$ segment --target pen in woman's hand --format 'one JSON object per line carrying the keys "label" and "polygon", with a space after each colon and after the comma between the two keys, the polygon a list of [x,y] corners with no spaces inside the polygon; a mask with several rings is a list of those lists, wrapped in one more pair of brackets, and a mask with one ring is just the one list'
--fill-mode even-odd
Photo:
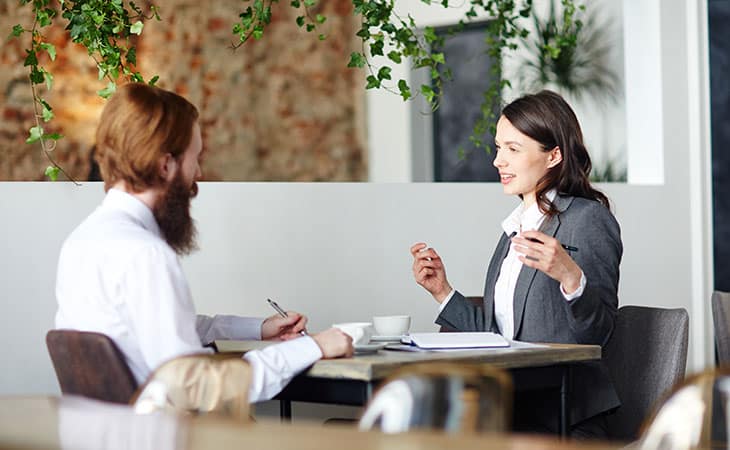
{"label": "pen in woman's hand", "polygon": [[[267,297],[267,301],[272,307],[280,316],[284,318],[288,318],[288,314],[274,301],[268,298]],[[300,334],[303,335],[307,335],[306,331],[301,329]]]}
{"label": "pen in woman's hand", "polygon": [[[560,243],[561,247],[568,251],[574,252],[578,252],[578,248],[570,245]],[[525,237],[526,240],[533,242],[543,244],[543,242],[535,238]],[[510,237],[514,236],[515,234],[514,232]]]}

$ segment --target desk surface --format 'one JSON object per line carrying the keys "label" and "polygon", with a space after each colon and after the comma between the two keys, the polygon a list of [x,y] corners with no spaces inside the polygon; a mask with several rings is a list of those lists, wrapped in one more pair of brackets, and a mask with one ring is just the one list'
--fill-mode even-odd
{"label": "desk surface", "polygon": [[359,432],[354,427],[326,426],[311,423],[289,424],[268,421],[246,424],[215,418],[178,418],[166,415],[136,416],[128,406],[112,405],[86,399],[70,397],[59,398],[41,397],[0,397],[0,448],[50,449],[67,448],[93,448],[97,450],[123,448],[166,450],[183,450],[241,448],[277,450],[283,449],[312,450],[378,450],[441,450],[445,448],[493,448],[517,450],[607,450],[620,448],[618,444],[568,442],[549,437],[538,437],[509,434],[473,434],[451,435],[435,432],[415,432],[397,435],[388,435],[377,432]]}
{"label": "desk surface", "polygon": [[[352,358],[346,358],[317,361],[304,375],[309,377],[371,381],[385,378],[396,370],[406,365],[420,362],[433,361],[468,362],[488,363],[498,367],[509,369],[546,366],[559,364],[597,360],[601,359],[601,347],[593,345],[545,344],[544,346],[527,348],[501,348],[440,352],[416,352],[381,350],[374,354],[366,355],[357,355]],[[240,353],[262,345],[248,341],[217,341],[220,352]]]}

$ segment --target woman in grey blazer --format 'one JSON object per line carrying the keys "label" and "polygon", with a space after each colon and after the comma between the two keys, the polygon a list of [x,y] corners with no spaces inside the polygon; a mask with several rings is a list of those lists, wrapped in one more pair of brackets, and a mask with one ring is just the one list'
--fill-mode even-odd
{"label": "woman in grey blazer", "polygon": [[[523,202],[502,222],[503,233],[488,266],[482,306],[473,305],[449,284],[443,263],[437,252],[422,242],[411,246],[414,278],[442,305],[436,323],[461,331],[494,331],[513,339],[523,341],[605,345],[612,333],[618,305],[617,294],[622,247],[619,225],[610,211],[607,197],[592,187],[588,179],[591,163],[576,116],[564,99],[554,92],[543,91],[537,94],[523,96],[505,107],[498,122],[495,140],[496,154],[494,164],[498,169],[505,194],[519,196]],[[571,432],[574,436],[606,437],[605,416],[621,404],[604,365],[598,362],[583,364],[573,370]],[[549,393],[529,393],[515,401],[515,425],[521,429],[552,431],[557,430],[554,402],[546,402]]]}

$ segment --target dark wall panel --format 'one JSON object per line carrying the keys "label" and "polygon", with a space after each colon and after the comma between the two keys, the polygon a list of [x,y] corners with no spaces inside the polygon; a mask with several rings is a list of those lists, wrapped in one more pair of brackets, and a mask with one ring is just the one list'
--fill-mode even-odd
{"label": "dark wall panel", "polygon": [[710,49],[710,83],[712,150],[713,184],[714,266],[715,290],[730,291],[730,0],[709,0],[708,5]]}

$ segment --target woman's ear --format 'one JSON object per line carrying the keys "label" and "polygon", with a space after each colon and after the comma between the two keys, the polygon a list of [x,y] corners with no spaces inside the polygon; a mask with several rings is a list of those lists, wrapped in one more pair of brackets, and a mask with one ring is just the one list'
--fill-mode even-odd
{"label": "woman's ear", "polygon": [[562,162],[562,153],[560,147],[556,146],[550,152],[550,154],[548,158],[548,168],[551,168],[556,166]]}
{"label": "woman's ear", "polygon": [[177,160],[169,153],[167,153],[159,159],[159,166],[160,176],[165,180],[169,182],[173,179],[175,174],[177,165]]}

